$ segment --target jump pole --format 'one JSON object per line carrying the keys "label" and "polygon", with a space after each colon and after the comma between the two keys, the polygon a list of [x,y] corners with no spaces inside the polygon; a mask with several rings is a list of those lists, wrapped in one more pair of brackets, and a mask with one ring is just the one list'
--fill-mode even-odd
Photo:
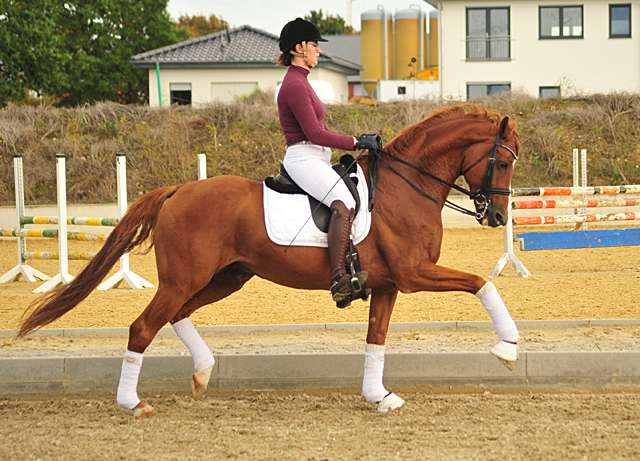
{"label": "jump pole", "polygon": [[[130,270],[129,265],[129,254],[125,253],[119,260],[120,270],[96,288],[102,291],[121,285],[122,281],[126,281],[132,289],[151,288],[155,286]],[[121,219],[127,210],[127,195],[126,172],[126,153],[116,153],[117,177],[117,190],[119,219]]]}
{"label": "jump pole", "polygon": [[[35,282],[39,279],[44,281],[50,279],[50,277],[28,265],[27,261],[24,257],[26,250],[26,241],[24,237],[18,237],[18,265],[0,277],[0,283],[4,283],[18,280],[22,276],[27,282]],[[24,193],[23,170],[23,160],[21,155],[15,155],[14,159],[15,194],[18,229],[24,229],[22,221],[24,213]]]}
{"label": "jump pole", "polygon": [[59,267],[59,273],[34,290],[33,293],[44,293],[52,290],[61,284],[68,284],[75,278],[68,273],[68,260],[67,256],[68,248],[67,234],[66,203],[66,176],[65,178],[66,159],[64,154],[56,154],[57,193],[58,217],[58,226]]}

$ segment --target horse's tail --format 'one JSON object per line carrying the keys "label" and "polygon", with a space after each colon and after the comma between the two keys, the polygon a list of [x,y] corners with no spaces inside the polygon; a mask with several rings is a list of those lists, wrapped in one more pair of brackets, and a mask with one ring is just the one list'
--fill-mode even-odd
{"label": "horse's tail", "polygon": [[[153,191],[147,194],[131,206],[111,233],[102,248],[96,255],[71,282],[36,300],[28,307],[22,317],[29,316],[23,321],[17,337],[22,337],[34,330],[44,326],[59,318],[72,309],[89,295],[99,284],[122,255],[141,245],[152,235],[161,209],[165,201],[174,194],[180,186],[170,186]],[[153,240],[146,249],[147,253],[153,246]]]}

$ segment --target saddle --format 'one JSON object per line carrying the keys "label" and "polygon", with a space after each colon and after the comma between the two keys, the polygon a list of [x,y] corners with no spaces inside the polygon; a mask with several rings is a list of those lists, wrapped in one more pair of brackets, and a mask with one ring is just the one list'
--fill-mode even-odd
{"label": "saddle", "polygon": [[[329,207],[323,204],[308,194],[296,184],[286,171],[281,160],[280,163],[280,170],[277,175],[266,178],[264,182],[267,187],[277,192],[285,194],[301,194],[307,196],[311,214],[316,227],[321,231],[327,234],[331,215]],[[357,188],[358,182],[356,175],[357,166],[352,155],[346,154],[341,157],[339,163],[332,166],[346,185],[356,202],[355,212],[358,213],[361,203]],[[350,239],[345,262],[347,273],[353,275],[362,270],[357,249],[352,239]],[[371,290],[363,286],[362,290],[352,293],[350,300],[348,298],[339,303],[338,307],[344,307],[350,304],[351,300],[358,299],[368,300]]]}
{"label": "saddle", "polygon": [[[329,207],[323,204],[308,194],[296,184],[286,171],[281,160],[280,163],[280,172],[274,177],[269,177],[264,180],[267,187],[283,194],[298,194],[307,195],[313,220],[317,228],[327,234],[331,213]],[[331,166],[340,176],[354,198],[356,202],[355,212],[357,213],[360,208],[360,198],[357,189],[358,178],[355,177],[356,169],[356,163],[351,155],[347,154],[340,157],[340,163]]]}

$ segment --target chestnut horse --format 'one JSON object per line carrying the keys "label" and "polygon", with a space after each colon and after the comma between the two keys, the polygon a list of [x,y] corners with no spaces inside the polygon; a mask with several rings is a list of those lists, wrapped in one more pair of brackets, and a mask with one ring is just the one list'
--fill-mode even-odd
{"label": "chestnut horse", "polygon": [[[206,180],[162,188],[148,193],[130,207],[99,252],[72,282],[34,302],[26,312],[19,337],[50,323],[70,310],[91,293],[122,255],[140,246],[151,236],[156,256],[159,282],[157,292],[144,311],[131,325],[118,391],[118,404],[140,417],[154,415],[154,410],[137,397],[137,385],[143,354],[161,328],[170,321],[193,355],[195,371],[192,381],[194,395],[202,394],[207,385],[213,365],[213,357],[188,318],[196,309],[220,300],[241,289],[254,275],[292,288],[329,290],[329,263],[326,249],[294,245],[285,252],[284,247],[271,242],[264,226],[263,183],[238,177],[218,176]],[[377,184],[370,233],[357,247],[363,269],[370,273],[366,283],[371,292],[365,361],[364,397],[382,411],[398,408],[404,400],[383,388],[382,379],[385,341],[397,293],[460,291],[476,294],[493,319],[500,342],[490,351],[511,368],[517,359],[517,329],[494,286],[479,276],[437,265],[441,249],[443,230],[441,210],[455,180],[462,175],[474,193],[480,224],[495,227],[506,224],[510,184],[520,146],[516,122],[480,106],[467,103],[434,111],[424,120],[406,128],[379,153],[365,153],[357,160],[366,175],[372,168],[372,156],[379,155],[382,161],[372,182]]]}

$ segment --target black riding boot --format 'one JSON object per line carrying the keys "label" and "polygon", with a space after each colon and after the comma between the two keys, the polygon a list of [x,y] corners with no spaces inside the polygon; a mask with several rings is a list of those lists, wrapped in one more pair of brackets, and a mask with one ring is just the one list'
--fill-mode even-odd
{"label": "black riding boot", "polygon": [[354,209],[348,210],[342,201],[336,200],[331,205],[331,217],[328,230],[328,242],[330,269],[331,270],[330,283],[333,300],[337,302],[339,307],[346,307],[350,304],[352,291],[354,291],[354,285],[357,290],[361,289],[368,275],[364,270],[352,276],[347,274],[345,264],[347,248],[349,243],[355,213]]}

